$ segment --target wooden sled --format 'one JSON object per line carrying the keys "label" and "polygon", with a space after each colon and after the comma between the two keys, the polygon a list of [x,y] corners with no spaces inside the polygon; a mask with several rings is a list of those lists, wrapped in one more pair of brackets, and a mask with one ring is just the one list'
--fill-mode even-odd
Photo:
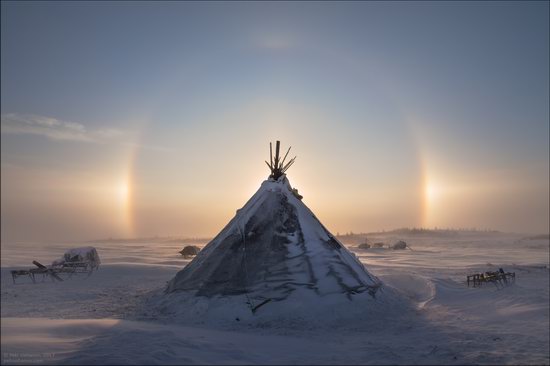
{"label": "wooden sled", "polygon": [[499,270],[494,272],[488,271],[488,272],[470,275],[467,276],[467,283],[469,288],[471,284],[473,288],[474,287],[481,287],[485,283],[492,283],[499,289],[509,285],[515,282],[515,272],[505,272],[501,267]]}
{"label": "wooden sled", "polygon": [[33,263],[37,268],[33,268],[26,270],[12,270],[11,272],[13,283],[16,284],[16,278],[22,276],[28,276],[33,283],[37,283],[37,279],[41,279],[43,283],[48,278],[55,282],[55,281],[62,282],[64,281],[61,275],[67,275],[69,279],[75,274],[86,274],[90,276],[94,270],[98,269],[98,265],[91,264],[90,262],[66,262],[52,265],[48,267],[34,260]]}

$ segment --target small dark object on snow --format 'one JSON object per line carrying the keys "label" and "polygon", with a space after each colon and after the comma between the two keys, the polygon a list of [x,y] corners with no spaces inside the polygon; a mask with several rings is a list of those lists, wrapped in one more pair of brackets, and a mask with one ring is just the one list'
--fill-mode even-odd
{"label": "small dark object on snow", "polygon": [[181,253],[182,256],[186,257],[195,256],[199,253],[200,249],[198,246],[190,245],[189,246],[185,246],[179,253]]}
{"label": "small dark object on snow", "polygon": [[358,245],[358,248],[361,249],[367,249],[371,248],[371,245],[365,242],[366,243],[362,243]]}
{"label": "small dark object on snow", "polygon": [[392,249],[397,250],[403,250],[407,248],[407,246],[406,242],[399,240],[392,246]]}
{"label": "small dark object on snow", "polygon": [[500,267],[499,270],[494,272],[488,271],[484,273],[480,273],[467,276],[467,283],[469,288],[471,282],[473,287],[481,287],[482,284],[489,282],[494,284],[499,289],[504,287],[510,284],[515,283],[515,272],[506,272]]}

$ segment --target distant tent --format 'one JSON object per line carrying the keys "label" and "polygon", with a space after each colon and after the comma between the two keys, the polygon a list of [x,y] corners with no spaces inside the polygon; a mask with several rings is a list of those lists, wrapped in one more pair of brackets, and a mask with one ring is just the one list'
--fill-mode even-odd
{"label": "distant tent", "polygon": [[197,246],[193,245],[190,245],[186,246],[180,251],[179,252],[182,256],[187,257],[194,256],[198,254],[200,250],[201,249]]}
{"label": "distant tent", "polygon": [[282,301],[302,294],[307,297],[316,296],[339,295],[349,300],[364,294],[373,298],[382,284],[364,268],[362,263],[335,238],[320,222],[291,187],[285,173],[295,160],[291,159],[285,164],[289,149],[283,159],[279,159],[279,141],[277,141],[275,155],[271,154],[270,162],[266,161],[271,173],[269,177],[236,215],[218,235],[199,252],[197,256],[168,283],[166,293],[186,292],[194,296],[210,298],[245,295],[252,312],[269,301]]}
{"label": "distant tent", "polygon": [[393,244],[392,249],[397,250],[403,250],[407,248],[407,246],[406,242],[400,240]]}

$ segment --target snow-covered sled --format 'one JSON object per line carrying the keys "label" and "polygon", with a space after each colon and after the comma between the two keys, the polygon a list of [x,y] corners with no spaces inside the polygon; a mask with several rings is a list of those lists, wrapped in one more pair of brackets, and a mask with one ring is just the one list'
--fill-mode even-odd
{"label": "snow-covered sled", "polygon": [[62,258],[53,262],[51,267],[62,272],[71,274],[78,273],[87,273],[91,274],[93,271],[98,269],[101,262],[97,250],[93,247],[89,246],[89,247],[74,248],[67,251]]}
{"label": "snow-covered sled", "polygon": [[471,284],[475,287],[481,287],[483,283],[492,283],[499,289],[508,285],[515,283],[515,272],[506,272],[500,267],[499,270],[494,272],[488,271],[488,272],[470,275],[467,276],[467,280],[468,288]]}
{"label": "snow-covered sled", "polygon": [[16,282],[16,278],[22,276],[28,276],[34,284],[38,278],[42,278],[42,283],[47,277],[54,281],[63,281],[63,275],[68,275],[69,279],[73,274],[84,273],[91,275],[93,271],[98,269],[101,262],[97,250],[93,247],[83,247],[81,248],[74,248],[67,251],[60,259],[53,262],[50,266],[46,266],[36,261],[31,262],[37,267],[26,270],[12,270],[11,273],[14,285]]}

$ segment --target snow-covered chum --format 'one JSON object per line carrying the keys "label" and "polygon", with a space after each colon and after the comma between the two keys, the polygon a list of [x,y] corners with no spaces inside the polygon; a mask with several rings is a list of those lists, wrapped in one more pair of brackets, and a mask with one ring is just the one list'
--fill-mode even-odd
{"label": "snow-covered chum", "polygon": [[[277,309],[286,304],[292,304],[292,308],[303,307],[307,312],[313,307],[319,308],[326,307],[330,312],[330,306],[336,302],[350,303],[360,299],[375,302],[381,289],[381,282],[367,271],[363,264],[325,228],[313,213],[293,191],[286,174],[273,170],[275,166],[281,166],[277,154],[273,160],[271,175],[217,236],[185,267],[169,282],[165,292],[169,296],[183,293],[188,297],[200,298],[208,302],[207,308],[212,308],[211,303],[222,298],[242,298],[231,303],[236,306],[248,307],[252,313],[268,311],[277,304]],[[328,302],[319,300],[331,298]]]}

